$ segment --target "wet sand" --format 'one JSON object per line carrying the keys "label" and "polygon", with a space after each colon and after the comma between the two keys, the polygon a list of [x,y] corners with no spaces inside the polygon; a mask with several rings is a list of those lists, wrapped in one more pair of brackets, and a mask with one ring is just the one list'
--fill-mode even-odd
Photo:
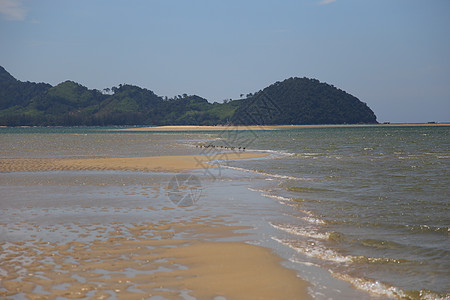
{"label": "wet sand", "polygon": [[[108,224],[77,224],[92,236],[91,242],[52,243],[39,240],[33,241],[0,243],[1,252],[0,273],[0,297],[22,297],[30,299],[80,298],[105,299],[112,297],[119,299],[146,299],[156,295],[170,299],[185,299],[181,296],[189,295],[201,299],[213,299],[220,296],[224,299],[310,299],[306,292],[307,284],[296,276],[295,272],[284,268],[280,265],[281,259],[265,248],[240,242],[214,241],[217,239],[242,235],[236,231],[246,229],[245,227],[222,225],[223,219],[212,220],[199,224],[196,220],[179,222],[135,223],[130,226],[119,222]],[[104,233],[109,227],[109,238],[101,240],[93,238],[99,233]],[[70,225],[65,225],[66,229],[74,231]]]}
{"label": "wet sand", "polygon": [[94,158],[28,158],[20,159],[0,158],[0,172],[18,172],[41,171],[55,171],[74,170],[78,171],[93,170],[110,170],[133,171],[175,172],[180,172],[190,169],[200,169],[215,168],[215,165],[207,162],[212,161],[256,158],[268,156],[268,153],[234,152],[226,152],[222,153],[216,152],[210,155],[163,156],[145,157],[133,157],[111,158],[100,157]]}
{"label": "wet sand", "polygon": [[[41,211],[49,216],[36,223],[39,217],[34,213],[34,221],[14,218],[14,223],[0,223],[0,229],[5,230],[13,237],[16,231],[26,238],[0,241],[0,298],[55,299],[59,297],[71,299],[87,298],[92,299],[147,299],[157,295],[166,299],[185,299],[190,296],[200,299],[311,299],[307,292],[307,283],[299,278],[294,271],[281,266],[282,259],[268,249],[242,242],[242,237],[248,235],[241,230],[251,230],[251,227],[235,226],[228,219],[217,216],[187,217],[174,221],[141,222],[138,218],[135,223],[111,222],[104,218],[81,223],[72,221],[54,222],[51,211],[55,209],[55,217],[61,212],[59,208],[49,206]],[[188,169],[215,168],[207,161],[264,157],[266,153],[233,152],[212,155],[108,158],[46,158],[0,159],[0,172],[26,172],[106,170],[183,172]],[[81,208],[85,215],[95,215],[98,208],[87,206]],[[146,219],[150,218],[156,208],[148,208],[149,214]],[[163,206],[162,211],[176,209]],[[66,235],[73,236],[68,242]],[[25,210],[34,210],[30,205]],[[241,237],[240,241],[234,241],[236,237]],[[45,176],[44,172],[35,176]],[[52,240],[45,238],[51,236]]]}

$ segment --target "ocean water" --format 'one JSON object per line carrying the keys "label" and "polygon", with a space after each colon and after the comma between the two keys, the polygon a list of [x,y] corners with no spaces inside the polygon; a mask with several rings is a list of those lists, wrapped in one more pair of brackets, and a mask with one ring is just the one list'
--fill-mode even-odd
{"label": "ocean water", "polygon": [[[122,132],[112,128],[0,128],[0,158],[87,156],[104,157],[195,154],[207,155],[220,168],[191,171],[201,182],[202,192],[194,206],[165,211],[157,208],[174,206],[168,198],[166,188],[174,174],[167,173],[79,171],[0,173],[0,232],[1,242],[26,239],[30,230],[39,238],[68,239],[77,237],[47,234],[40,224],[77,221],[87,219],[130,222],[147,219],[182,218],[196,216],[200,219],[209,215],[223,215],[227,221],[255,227],[253,237],[240,237],[254,244],[270,247],[286,260],[286,266],[296,269],[300,276],[312,283],[310,293],[317,299],[450,299],[450,126],[398,127],[376,127],[300,128],[274,131],[162,132]],[[268,158],[259,159],[224,161],[227,151],[219,146],[235,147],[234,151],[262,151],[272,153]],[[211,144],[216,148],[198,148],[198,144]],[[147,189],[148,185],[160,187],[153,192]],[[21,226],[21,218],[32,223]]]}
{"label": "ocean water", "polygon": [[[284,131],[257,132],[249,148],[273,151],[272,159],[235,163],[233,167],[268,175],[281,180],[270,184],[262,184],[259,188],[262,193],[291,208],[286,217],[270,224],[279,231],[280,236],[274,237],[278,242],[297,251],[301,261],[307,260],[328,270],[335,277],[351,283],[355,287],[379,296],[419,299],[450,299],[450,127],[379,127],[293,129]],[[224,143],[233,143],[230,139]]]}

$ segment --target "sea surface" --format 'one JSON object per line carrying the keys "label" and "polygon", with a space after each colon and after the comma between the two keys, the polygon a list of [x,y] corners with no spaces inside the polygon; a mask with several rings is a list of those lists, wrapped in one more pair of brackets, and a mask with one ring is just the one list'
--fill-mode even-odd
{"label": "sea surface", "polygon": [[[233,222],[256,228],[249,242],[271,248],[285,259],[285,265],[298,271],[299,275],[311,283],[310,293],[317,299],[450,299],[450,126],[399,127],[375,126],[376,127],[296,128],[274,131],[158,132],[125,132],[112,128],[0,128],[0,158],[93,156],[108,157],[195,154],[208,155],[218,168],[191,171],[201,188],[193,206],[177,208],[152,217],[167,218],[189,214],[221,214]],[[102,214],[122,220],[148,217],[154,211],[136,210],[140,207],[174,206],[164,191],[150,201],[142,189],[151,180],[167,188],[174,174],[141,172],[60,171],[46,172],[0,173],[0,221],[3,225],[0,234],[4,242],[24,239],[24,231],[10,228],[9,224],[18,224],[17,218],[32,218],[36,224],[50,222],[48,218],[60,221],[79,220],[79,216],[101,218]],[[271,154],[268,158],[230,161],[224,161],[230,151],[263,151]],[[86,207],[98,207],[98,211],[86,211]],[[50,217],[47,207],[56,208]],[[77,206],[68,213],[67,206]],[[50,238],[63,239],[62,235]]]}
{"label": "sea surface", "polygon": [[270,224],[280,231],[280,236],[274,237],[278,242],[298,251],[302,261],[306,255],[311,262],[329,270],[334,276],[350,282],[357,287],[380,295],[406,297],[417,299],[448,299],[450,294],[450,127],[370,127],[366,128],[329,128],[299,129],[271,132],[258,132],[250,148],[270,150],[280,155],[273,159],[239,163],[238,167],[284,178],[280,183],[260,187],[262,192],[290,207],[289,218]]}

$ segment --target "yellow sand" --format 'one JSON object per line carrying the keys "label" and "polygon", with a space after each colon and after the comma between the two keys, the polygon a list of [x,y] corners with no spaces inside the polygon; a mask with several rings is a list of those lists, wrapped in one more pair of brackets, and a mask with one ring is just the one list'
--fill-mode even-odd
{"label": "yellow sand", "polygon": [[450,126],[450,123],[437,123],[435,124],[348,124],[326,125],[287,125],[265,126],[166,126],[144,127],[122,129],[122,131],[223,131],[227,130],[234,131],[234,130],[241,131],[276,130],[288,129],[293,128],[324,128],[347,127],[388,127],[411,126]]}
{"label": "yellow sand", "polygon": [[48,171],[69,170],[129,170],[133,171],[178,172],[189,169],[195,169],[214,168],[215,166],[207,163],[208,161],[219,160],[228,160],[264,157],[268,155],[267,153],[237,152],[231,152],[229,153],[216,153],[209,155],[164,156],[144,157],[103,158],[36,158],[14,159],[0,159],[0,172]]}
{"label": "yellow sand", "polygon": [[146,127],[132,128],[122,129],[122,131],[213,131],[236,130],[277,130],[276,126],[157,126],[155,127]]}
{"label": "yellow sand", "polygon": [[280,259],[274,256],[268,249],[243,243],[223,242],[209,242],[185,247],[170,248],[166,254],[174,258],[174,262],[191,267],[185,272],[192,275],[183,280],[183,287],[193,290],[193,295],[200,299],[210,299],[215,295],[233,295],[233,299],[303,299],[308,298],[305,294],[306,283],[300,281],[291,270],[280,268]]}

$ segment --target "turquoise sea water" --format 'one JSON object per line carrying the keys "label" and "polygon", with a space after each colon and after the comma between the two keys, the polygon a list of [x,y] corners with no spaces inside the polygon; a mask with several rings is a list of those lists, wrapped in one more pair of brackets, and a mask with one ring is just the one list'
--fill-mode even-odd
{"label": "turquoise sea water", "polygon": [[[300,274],[313,284],[312,293],[316,299],[383,299],[387,298],[434,299],[450,299],[450,126],[403,127],[378,127],[311,128],[288,129],[279,131],[159,132],[120,132],[112,128],[0,128],[0,158],[87,156],[99,156],[103,157],[196,154],[208,155],[220,169],[193,171],[203,185],[203,194],[194,207],[174,211],[181,217],[185,214],[224,214],[234,221],[253,226],[258,233],[251,242],[272,248],[287,260],[290,267],[298,268]],[[64,172],[0,174],[2,238],[15,239],[18,233],[8,229],[8,221],[18,217],[33,217],[37,223],[41,213],[47,223],[50,219],[49,211],[40,212],[40,207],[56,207],[52,218],[70,220],[89,215],[104,214],[110,217],[139,219],[155,212],[146,210],[133,213],[133,209],[149,205],[148,195],[141,191],[150,178],[162,186],[172,178],[172,174],[150,175],[137,172]],[[227,162],[218,160],[225,158],[227,151],[220,147],[246,147],[246,151],[264,151],[272,154],[267,158]],[[329,276],[345,283],[332,290],[319,287],[331,283],[320,278]],[[171,205],[162,191],[155,199],[163,206]],[[323,271],[304,275],[301,270],[308,267]],[[344,290],[345,284],[363,294],[355,294]],[[200,144],[215,145],[214,150],[196,147]],[[99,207],[99,211],[87,212],[85,206]],[[63,195],[64,205],[56,204]],[[65,206],[77,205],[68,211]]]}

